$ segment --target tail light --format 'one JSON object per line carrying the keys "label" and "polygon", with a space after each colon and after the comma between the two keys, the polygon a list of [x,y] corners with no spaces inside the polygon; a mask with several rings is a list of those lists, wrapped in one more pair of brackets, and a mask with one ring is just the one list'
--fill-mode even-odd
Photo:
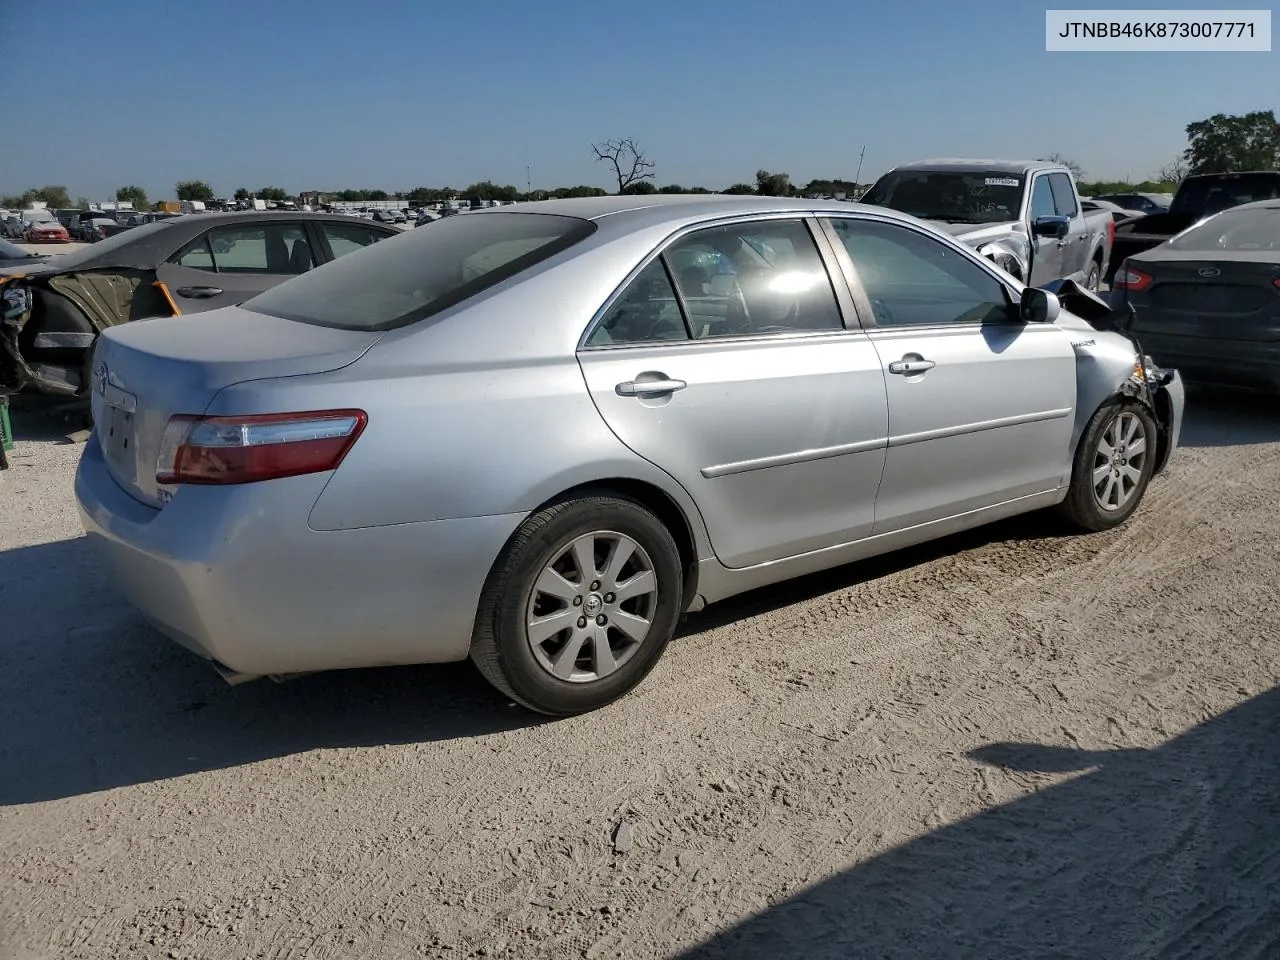
{"label": "tail light", "polygon": [[1107,226],[1108,228],[1108,242],[1109,246],[1113,246],[1116,233],[1116,224],[1114,218],[1109,218]]}
{"label": "tail light", "polygon": [[1272,281],[1274,286],[1275,286],[1280,289],[1280,278],[1277,278]]}
{"label": "tail light", "polygon": [[368,423],[366,413],[359,410],[328,410],[234,417],[173,416],[166,425],[157,462],[157,484],[240,484],[327,471],[336,469]]}
{"label": "tail light", "polygon": [[1117,289],[1136,291],[1141,291],[1150,286],[1153,281],[1152,276],[1125,263],[1115,275],[1112,286]]}

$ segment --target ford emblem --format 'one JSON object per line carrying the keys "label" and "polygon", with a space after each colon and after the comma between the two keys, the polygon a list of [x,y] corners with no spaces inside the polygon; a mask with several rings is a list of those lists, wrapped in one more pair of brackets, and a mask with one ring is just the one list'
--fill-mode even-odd
{"label": "ford emblem", "polygon": [[1201,267],[1198,272],[1201,277],[1210,278],[1220,276],[1221,271],[1217,268],[1213,267]]}

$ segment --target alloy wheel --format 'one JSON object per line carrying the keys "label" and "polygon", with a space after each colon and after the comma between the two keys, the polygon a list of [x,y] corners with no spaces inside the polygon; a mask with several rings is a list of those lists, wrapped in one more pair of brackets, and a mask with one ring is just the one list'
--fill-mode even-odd
{"label": "alloy wheel", "polygon": [[1132,412],[1122,412],[1112,420],[1099,441],[1094,460],[1092,477],[1095,500],[1104,511],[1113,512],[1123,509],[1133,497],[1140,486],[1148,453],[1146,432],[1142,419]]}
{"label": "alloy wheel", "polygon": [[535,660],[553,676],[563,681],[582,683],[599,680],[617,671],[633,657],[648,637],[657,606],[658,584],[652,560],[637,540],[615,531],[597,531],[578,536],[558,551],[535,580],[526,611],[526,636]]}

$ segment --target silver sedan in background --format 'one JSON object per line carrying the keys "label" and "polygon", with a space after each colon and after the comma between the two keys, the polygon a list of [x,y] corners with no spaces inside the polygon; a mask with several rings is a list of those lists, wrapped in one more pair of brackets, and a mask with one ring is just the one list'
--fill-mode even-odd
{"label": "silver sedan in background", "polygon": [[165,633],[213,662],[229,680],[338,668],[470,659],[504,694],[536,711],[563,716],[599,707],[633,689],[657,662],[684,612],[757,587],[1042,508],[1056,508],[1080,530],[1107,530],[1128,518],[1176,446],[1183,408],[1180,379],[1152,367],[1127,335],[1090,325],[1045,290],[1028,290],[941,232],[893,210],[829,202],[724,196],[574,199],[478,211],[362,249],[230,308],[109,328],[101,337],[92,370],[95,429],[79,465],[75,488],[87,531],[107,552],[129,599]]}

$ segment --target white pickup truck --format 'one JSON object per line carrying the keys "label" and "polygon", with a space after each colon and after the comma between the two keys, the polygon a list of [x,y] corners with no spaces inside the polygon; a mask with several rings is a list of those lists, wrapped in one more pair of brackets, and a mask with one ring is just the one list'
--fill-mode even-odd
{"label": "white pickup truck", "polygon": [[933,223],[1027,284],[1036,287],[1061,279],[1071,279],[1090,290],[1097,290],[1107,271],[1114,234],[1114,222],[1110,212],[1083,210],[1073,175],[1067,167],[1047,162],[951,159],[906,164],[888,171],[865,194],[860,202],[896,209]]}

